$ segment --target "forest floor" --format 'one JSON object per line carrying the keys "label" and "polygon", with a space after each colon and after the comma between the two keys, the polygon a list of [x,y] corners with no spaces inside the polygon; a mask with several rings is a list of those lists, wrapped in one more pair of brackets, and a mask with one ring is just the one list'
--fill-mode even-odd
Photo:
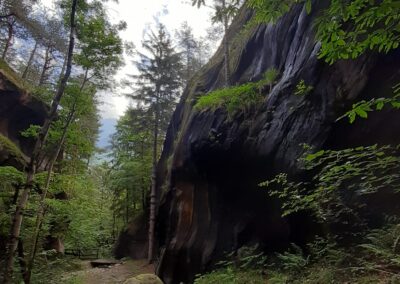
{"label": "forest floor", "polygon": [[154,266],[147,264],[147,260],[128,260],[118,264],[109,267],[99,268],[92,268],[89,261],[82,261],[82,266],[83,270],[71,272],[64,275],[62,283],[75,284],[111,284],[122,283],[126,280],[137,275],[141,274],[154,273]]}

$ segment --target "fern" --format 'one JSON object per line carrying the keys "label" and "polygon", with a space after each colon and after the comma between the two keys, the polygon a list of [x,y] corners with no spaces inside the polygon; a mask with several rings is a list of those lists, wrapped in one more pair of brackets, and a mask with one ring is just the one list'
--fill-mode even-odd
{"label": "fern", "polygon": [[287,251],[282,254],[277,254],[278,259],[281,261],[281,266],[282,266],[284,270],[291,271],[300,271],[306,266],[309,264],[309,256],[305,257],[304,257],[302,249],[298,246],[292,243],[291,246],[291,251]]}
{"label": "fern", "polygon": [[368,243],[363,244],[359,245],[368,252],[373,254],[380,259],[388,264],[393,265],[400,266],[400,249],[399,245],[400,237],[400,224],[391,224],[381,229],[377,229],[370,232],[366,237]]}

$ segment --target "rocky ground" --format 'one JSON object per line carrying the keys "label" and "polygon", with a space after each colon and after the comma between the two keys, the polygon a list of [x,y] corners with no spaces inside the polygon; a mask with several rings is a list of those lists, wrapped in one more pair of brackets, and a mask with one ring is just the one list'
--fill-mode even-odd
{"label": "rocky ground", "polygon": [[134,276],[141,274],[154,273],[154,265],[148,265],[146,260],[127,260],[129,261],[124,261],[120,264],[102,268],[92,268],[89,261],[86,261],[82,263],[83,270],[79,271],[72,272],[67,274],[63,277],[63,283],[74,284],[109,284],[122,283],[128,279]]}

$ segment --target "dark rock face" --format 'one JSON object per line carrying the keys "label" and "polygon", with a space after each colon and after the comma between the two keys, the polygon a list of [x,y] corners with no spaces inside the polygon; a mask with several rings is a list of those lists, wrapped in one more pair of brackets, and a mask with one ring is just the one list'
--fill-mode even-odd
{"label": "dark rock face", "polygon": [[[391,94],[391,86],[400,81],[400,50],[385,55],[369,54],[358,59],[342,61],[329,65],[317,59],[320,44],[316,42],[312,23],[321,7],[316,4],[311,15],[307,14],[303,6],[298,5],[274,25],[260,25],[240,44],[235,43],[235,32],[251,17],[250,12],[243,10],[233,24],[228,35],[232,42],[233,58],[238,60],[231,63],[233,83],[238,84],[259,79],[263,72],[273,67],[280,71],[279,79],[270,94],[266,94],[264,102],[252,110],[229,118],[223,109],[199,111],[192,109],[197,96],[223,86],[223,55],[221,49],[193,81],[186,91],[171,121],[158,171],[159,193],[162,201],[158,215],[158,235],[160,250],[160,260],[157,271],[165,283],[192,283],[195,274],[207,269],[222,253],[246,244],[259,243],[267,250],[278,250],[291,242],[303,243],[318,230],[305,215],[282,219],[279,204],[258,187],[258,183],[280,172],[287,172],[294,175],[301,174],[297,161],[303,152],[303,142],[318,148],[340,148],[377,143],[383,144],[400,142],[400,115],[391,109],[372,114],[368,120],[359,119],[352,125],[346,121],[334,122],[354,101]],[[293,94],[300,79],[313,88],[312,92],[303,96]]]}
{"label": "dark rock face", "polygon": [[26,91],[19,88],[12,82],[2,70],[0,70],[0,133],[17,145],[26,156],[31,154],[34,144],[34,140],[21,136],[21,131],[25,130],[31,126],[29,125],[42,125],[47,115],[47,111],[48,107],[42,102],[29,95]]}
{"label": "dark rock face", "polygon": [[115,245],[113,253],[116,258],[120,259],[124,257],[130,257],[133,259],[143,259],[147,258],[148,238],[148,216],[145,214],[136,217],[135,220],[131,221],[128,226],[127,229],[121,232]]}

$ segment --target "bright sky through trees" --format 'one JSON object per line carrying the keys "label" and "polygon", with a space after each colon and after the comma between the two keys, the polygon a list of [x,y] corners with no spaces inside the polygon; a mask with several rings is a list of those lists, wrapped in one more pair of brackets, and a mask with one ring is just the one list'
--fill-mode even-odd
{"label": "bright sky through trees", "polygon": [[[183,21],[187,21],[193,29],[195,36],[204,36],[206,33],[206,28],[210,26],[210,22],[209,9],[192,7],[189,0],[150,0],[146,1],[134,0],[119,0],[118,3],[111,1],[106,5],[109,7],[108,12],[111,20],[116,22],[125,21],[128,25],[127,29],[121,32],[121,36],[124,41],[133,42],[136,47],[140,48],[144,31],[154,25],[156,18],[165,25],[168,31],[174,36],[175,30],[179,28]],[[113,94],[112,99],[108,92],[103,94],[104,102],[101,113],[102,119],[115,119],[122,115],[126,109],[129,103],[127,99],[117,94]],[[126,65],[117,75],[118,79],[123,78],[125,74],[130,74],[135,73],[135,68],[129,59]],[[42,0],[42,2],[51,8],[55,0]]]}

